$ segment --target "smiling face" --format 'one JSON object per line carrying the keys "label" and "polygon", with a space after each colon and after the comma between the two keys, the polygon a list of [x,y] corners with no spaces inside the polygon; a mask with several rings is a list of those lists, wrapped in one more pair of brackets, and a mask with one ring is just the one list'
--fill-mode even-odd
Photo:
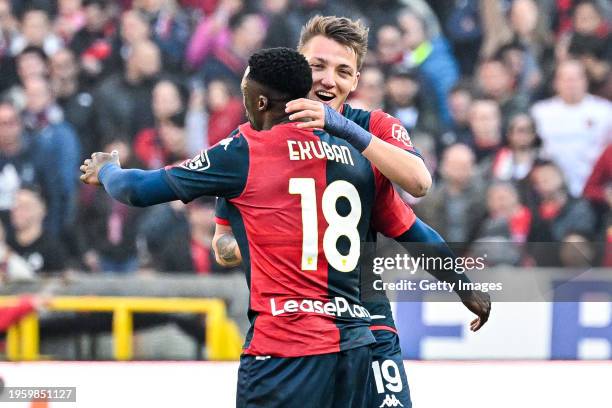
{"label": "smiling face", "polygon": [[336,110],[340,109],[350,93],[356,89],[360,75],[357,69],[357,56],[354,50],[322,35],[317,35],[304,44],[299,51],[305,56],[312,69],[313,85],[308,97],[327,104]]}

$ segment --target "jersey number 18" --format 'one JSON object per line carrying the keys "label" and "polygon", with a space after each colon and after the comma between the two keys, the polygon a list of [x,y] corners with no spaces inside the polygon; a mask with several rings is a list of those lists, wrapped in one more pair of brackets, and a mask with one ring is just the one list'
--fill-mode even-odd
{"label": "jersey number 18", "polygon": [[[352,272],[357,265],[360,254],[360,237],[357,227],[362,214],[361,201],[357,189],[349,182],[342,180],[336,180],[327,186],[322,197],[322,211],[328,225],[323,238],[323,250],[328,263],[337,270],[343,272]],[[289,193],[301,195],[302,223],[303,235],[301,270],[317,270],[318,248],[318,223],[315,182],[314,178],[291,178],[289,182]],[[340,215],[336,209],[336,202],[340,197],[344,197],[350,202],[351,211],[345,216]],[[348,254],[344,255],[338,251],[336,244],[340,236],[346,236],[350,242],[350,248]]]}

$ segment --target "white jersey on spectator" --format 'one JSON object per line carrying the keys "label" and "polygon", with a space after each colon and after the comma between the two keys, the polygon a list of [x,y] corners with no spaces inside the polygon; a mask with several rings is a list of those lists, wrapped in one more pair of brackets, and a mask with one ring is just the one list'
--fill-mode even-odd
{"label": "white jersey on spectator", "polygon": [[550,98],[535,104],[532,109],[532,113],[536,122],[538,131],[543,141],[542,155],[546,158],[553,160],[562,170],[566,179],[570,192],[574,196],[581,196],[586,181],[592,172],[594,164],[612,138],[612,103],[604,99],[588,94],[580,103],[572,105],[566,103],[559,97]]}

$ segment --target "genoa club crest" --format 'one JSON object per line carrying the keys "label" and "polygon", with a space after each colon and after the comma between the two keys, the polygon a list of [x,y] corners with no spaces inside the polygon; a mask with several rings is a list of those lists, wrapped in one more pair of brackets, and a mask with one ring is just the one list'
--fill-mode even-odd
{"label": "genoa club crest", "polygon": [[412,147],[412,143],[408,133],[406,129],[402,126],[398,124],[393,124],[392,129],[392,137],[397,140],[402,142],[408,147]]}

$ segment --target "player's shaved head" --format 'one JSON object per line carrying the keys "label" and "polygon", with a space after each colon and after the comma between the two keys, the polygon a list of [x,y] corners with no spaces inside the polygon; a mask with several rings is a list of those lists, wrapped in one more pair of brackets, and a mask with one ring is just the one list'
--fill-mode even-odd
{"label": "player's shaved head", "polygon": [[253,54],[249,60],[249,71],[248,78],[257,82],[262,85],[283,95],[286,95],[287,100],[298,99],[306,96],[312,86],[312,75],[310,66],[303,55],[296,51],[288,48],[279,47],[261,50]]}
{"label": "player's shaved head", "polygon": [[306,97],[312,86],[312,71],[304,56],[297,51],[287,48],[271,48],[258,51],[251,56],[241,86],[244,98],[244,103],[249,121],[255,130],[261,130],[274,121],[278,122],[286,115],[284,110],[286,102],[295,99]]}

